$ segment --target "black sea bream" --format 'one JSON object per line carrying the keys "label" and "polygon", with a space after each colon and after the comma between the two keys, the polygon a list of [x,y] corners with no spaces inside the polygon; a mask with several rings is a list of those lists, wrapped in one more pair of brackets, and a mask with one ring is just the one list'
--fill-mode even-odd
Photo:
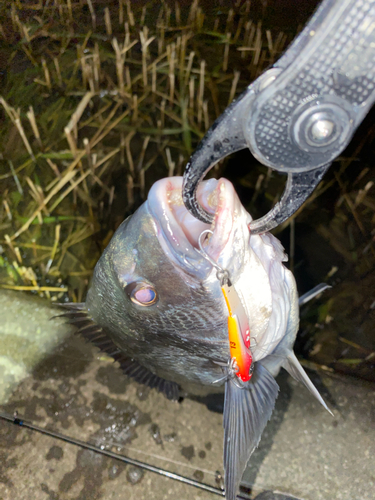
{"label": "black sea bream", "polygon": [[[299,323],[298,295],[293,274],[282,264],[286,259],[281,243],[270,234],[251,235],[249,229],[251,218],[242,205],[231,183],[225,179],[204,181],[198,189],[198,200],[205,209],[215,215],[211,226],[195,219],[186,209],[182,200],[182,177],[159,180],[150,190],[147,201],[119,227],[97,264],[85,304],[76,305],[68,315],[72,322],[80,322],[81,333],[112,355],[128,375],[165,393],[168,398],[175,399],[186,393],[200,395],[225,390],[224,425],[224,459],[226,500],[235,500],[243,472],[252,452],[259,442],[263,430],[271,415],[278,392],[278,386],[274,378],[282,367],[304,384],[327,409],[324,402],[295,357],[293,347]],[[240,388],[233,379],[223,380],[224,367],[230,356],[227,325],[228,311],[216,274],[216,270],[206,258],[205,254],[227,271],[245,310],[250,328],[250,347],[254,372],[250,380]],[[199,236],[209,228],[213,233],[204,242],[204,253],[199,252]]]}

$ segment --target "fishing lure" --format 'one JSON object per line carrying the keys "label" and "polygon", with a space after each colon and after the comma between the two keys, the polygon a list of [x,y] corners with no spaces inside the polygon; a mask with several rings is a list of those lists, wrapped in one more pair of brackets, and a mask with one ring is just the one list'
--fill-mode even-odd
{"label": "fishing lure", "polygon": [[246,383],[251,379],[254,367],[252,363],[252,356],[250,348],[250,329],[247,315],[240,298],[230,279],[229,273],[226,269],[222,269],[205,251],[202,244],[202,236],[206,234],[214,234],[209,230],[205,230],[200,234],[199,241],[200,252],[217,270],[217,277],[220,282],[221,290],[228,309],[228,329],[230,353],[230,358],[228,364],[228,377],[239,383],[238,386],[242,388],[242,383]]}

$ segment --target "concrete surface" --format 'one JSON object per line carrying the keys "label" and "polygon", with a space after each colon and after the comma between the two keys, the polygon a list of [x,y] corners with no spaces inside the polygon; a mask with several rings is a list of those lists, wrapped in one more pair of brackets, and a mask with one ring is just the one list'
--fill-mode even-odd
{"label": "concrete surface", "polygon": [[[70,328],[61,325],[61,320],[47,321],[55,312],[44,301],[17,294],[0,292],[0,353],[2,357],[1,389],[8,400],[0,410],[12,413],[15,409],[27,420],[63,433],[216,486],[215,473],[222,470],[222,415],[208,410],[202,403],[187,399],[180,403],[172,403],[156,392],[143,387],[124,377],[114,363],[75,335],[67,336]],[[290,496],[308,500],[373,500],[375,487],[375,385],[323,374],[320,382],[314,378],[334,412],[334,419],[319,406],[306,390],[284,374],[278,378],[281,391],[273,417],[269,424],[245,474],[245,479],[257,500],[289,500]],[[108,458],[0,420],[0,500],[119,500],[146,499],[165,500],[174,499],[204,500],[215,499],[214,495],[148,472],[144,473]],[[42,351],[48,351],[59,343],[58,347],[41,361]],[[11,383],[18,384],[10,395]],[[36,361],[32,373],[26,376]]]}
{"label": "concrete surface", "polygon": [[32,295],[8,291],[0,289],[0,404],[5,402],[18,383],[30,374],[34,366],[61,341],[72,332],[71,328],[60,320],[51,320],[52,316],[59,314],[59,309],[51,307],[49,302]]}

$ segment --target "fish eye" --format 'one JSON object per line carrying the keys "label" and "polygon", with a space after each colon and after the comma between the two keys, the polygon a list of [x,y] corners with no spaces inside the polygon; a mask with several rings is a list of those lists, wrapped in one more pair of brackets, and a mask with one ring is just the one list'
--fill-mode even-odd
{"label": "fish eye", "polygon": [[148,306],[152,305],[156,303],[158,299],[158,295],[155,289],[151,285],[144,283],[137,282],[133,282],[126,286],[125,290],[131,301],[136,304],[142,306]]}

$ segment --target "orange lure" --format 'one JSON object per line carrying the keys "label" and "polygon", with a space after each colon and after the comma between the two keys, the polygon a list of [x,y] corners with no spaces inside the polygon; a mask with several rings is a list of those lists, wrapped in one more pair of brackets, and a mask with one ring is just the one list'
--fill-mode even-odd
{"label": "orange lure", "polygon": [[228,328],[231,360],[237,365],[238,369],[236,375],[242,382],[246,382],[250,380],[252,376],[252,357],[250,349],[250,330],[246,313],[239,297],[233,286],[224,283],[221,287],[222,292],[227,305],[229,315],[228,318]]}

